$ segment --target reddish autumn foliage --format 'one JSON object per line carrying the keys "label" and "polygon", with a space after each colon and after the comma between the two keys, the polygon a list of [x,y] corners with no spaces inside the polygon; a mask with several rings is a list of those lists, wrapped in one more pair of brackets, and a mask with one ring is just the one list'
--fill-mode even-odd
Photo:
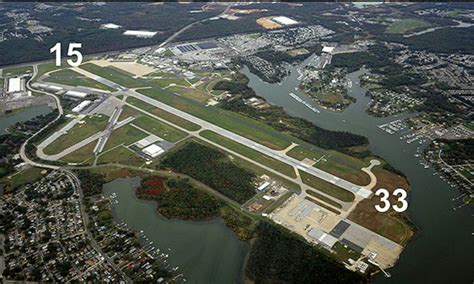
{"label": "reddish autumn foliage", "polygon": [[160,177],[150,177],[142,182],[142,187],[141,194],[148,196],[157,196],[165,192],[166,190],[165,186],[164,185],[164,181],[165,180]]}
{"label": "reddish autumn foliage", "polygon": [[148,189],[143,191],[143,194],[149,196],[157,196],[162,193],[166,191],[163,189]]}
{"label": "reddish autumn foliage", "polygon": [[143,182],[144,186],[149,187],[163,187],[163,179],[159,177],[151,177],[149,178]]}

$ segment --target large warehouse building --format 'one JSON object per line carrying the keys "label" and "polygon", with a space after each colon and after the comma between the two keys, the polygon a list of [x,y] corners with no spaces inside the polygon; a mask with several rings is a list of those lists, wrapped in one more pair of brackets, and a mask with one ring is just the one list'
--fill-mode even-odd
{"label": "large warehouse building", "polygon": [[8,79],[7,93],[13,93],[20,92],[24,91],[24,88],[23,79],[19,77],[14,77]]}
{"label": "large warehouse building", "polygon": [[152,144],[144,149],[143,148],[143,153],[148,156],[152,158],[154,158],[163,153],[164,153],[164,149],[155,144]]}

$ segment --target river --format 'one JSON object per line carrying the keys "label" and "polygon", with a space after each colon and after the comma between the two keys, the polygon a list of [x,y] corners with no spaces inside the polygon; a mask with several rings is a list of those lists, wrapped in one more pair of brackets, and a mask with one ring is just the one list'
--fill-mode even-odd
{"label": "river", "polygon": [[[370,151],[386,159],[391,165],[400,170],[407,176],[412,186],[409,195],[409,207],[408,212],[411,219],[419,228],[419,235],[410,242],[402,254],[398,264],[390,270],[392,278],[385,278],[380,274],[374,279],[374,283],[471,283],[474,279],[474,258],[472,253],[474,249],[473,236],[473,206],[466,206],[454,212],[453,208],[456,204],[450,200],[460,195],[459,191],[452,188],[437,176],[432,169],[425,169],[420,163],[419,159],[414,156],[423,145],[416,143],[408,144],[399,138],[396,134],[391,135],[379,129],[377,125],[407,116],[376,118],[368,115],[365,111],[370,100],[365,94],[365,90],[359,86],[359,77],[364,71],[360,70],[348,75],[353,84],[348,93],[357,99],[357,102],[348,107],[344,112],[330,112],[318,107],[307,97],[294,89],[299,85],[297,69],[310,62],[311,58],[300,65],[291,68],[291,74],[279,84],[269,84],[264,82],[245,68],[242,72],[249,77],[249,86],[253,88],[259,96],[263,97],[273,104],[282,107],[291,115],[307,119],[316,125],[331,130],[342,130],[365,136],[370,140]],[[291,91],[321,110],[320,114],[315,112],[288,95]]]}
{"label": "river", "polygon": [[108,196],[114,195],[117,203],[113,205],[113,215],[118,220],[122,220],[134,229],[143,232],[150,241],[163,252],[169,255],[168,261],[172,267],[179,266],[178,272],[183,273],[187,283],[243,283],[243,263],[248,250],[248,244],[238,240],[234,233],[226,227],[222,219],[200,222],[191,222],[175,220],[168,220],[158,215],[156,211],[156,202],[152,201],[140,200],[135,196],[135,189],[139,184],[139,178],[129,178],[127,179],[118,179],[104,185],[104,194]]}
{"label": "river", "polygon": [[12,113],[4,115],[0,115],[0,135],[6,133],[6,129],[12,125],[19,122],[23,122],[31,119],[35,117],[40,115],[44,115],[52,111],[47,105],[42,105],[38,106],[29,107],[24,109],[18,110]]}

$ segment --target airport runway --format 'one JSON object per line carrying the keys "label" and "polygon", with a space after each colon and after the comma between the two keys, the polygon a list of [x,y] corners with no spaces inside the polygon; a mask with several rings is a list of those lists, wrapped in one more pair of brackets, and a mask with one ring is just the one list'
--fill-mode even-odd
{"label": "airport runway", "polygon": [[73,70],[109,86],[156,107],[164,110],[192,122],[201,126],[203,130],[210,130],[219,134],[227,138],[240,143],[257,151],[264,154],[281,161],[326,181],[358,195],[363,198],[368,198],[372,192],[363,186],[357,185],[319,169],[314,167],[305,165],[300,161],[289,156],[288,156],[280,151],[269,148],[263,145],[225,129],[185,112],[130,89],[126,88],[108,80],[77,67]]}

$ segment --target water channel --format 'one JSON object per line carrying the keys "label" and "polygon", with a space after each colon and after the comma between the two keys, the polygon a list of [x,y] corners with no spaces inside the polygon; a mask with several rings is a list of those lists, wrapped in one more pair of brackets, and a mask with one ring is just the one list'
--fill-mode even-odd
{"label": "water channel", "polygon": [[178,266],[178,272],[183,273],[187,283],[243,283],[243,263],[248,250],[248,245],[244,242],[238,240],[233,232],[227,228],[221,219],[199,222],[190,222],[175,220],[168,220],[158,215],[156,211],[156,202],[143,200],[139,200],[135,195],[135,189],[140,183],[139,178],[130,178],[126,179],[118,179],[104,185],[104,194],[108,196],[115,196],[116,202],[113,207],[113,214],[116,219],[123,221],[136,230],[141,231],[162,252],[169,255],[168,261],[172,267]]}
{"label": "water channel", "polygon": [[[337,113],[327,111],[316,106],[312,101],[295,90],[299,82],[297,69],[302,66],[291,67],[291,74],[280,84],[267,84],[244,68],[243,72],[250,78],[249,85],[261,96],[265,98],[271,103],[285,108],[289,114],[307,119],[317,125],[328,129],[349,131],[369,138],[371,152],[383,157],[392,165],[406,174],[412,186],[409,197],[409,215],[420,230],[419,235],[409,243],[396,266],[390,270],[392,278],[388,279],[379,274],[375,279],[375,283],[472,283],[474,276],[472,270],[474,266],[472,234],[473,228],[472,216],[473,212],[472,207],[465,207],[456,211],[452,210],[455,204],[450,200],[459,195],[458,191],[450,187],[437,176],[433,175],[433,170],[424,168],[414,156],[420,146],[416,143],[407,144],[395,135],[391,135],[377,128],[377,125],[391,121],[396,118],[374,118],[365,113],[369,99],[359,84],[359,76],[363,70],[352,73],[348,76],[352,83],[350,94],[358,100],[343,112]],[[134,189],[138,184],[138,179],[119,179],[104,185],[104,193],[110,195],[115,193],[118,203],[114,205],[113,211],[115,216],[137,230],[142,231],[162,251],[169,250],[169,261],[173,267],[179,266],[179,271],[183,272],[189,283],[228,283],[243,282],[243,263],[249,246],[237,239],[221,220],[201,222],[188,222],[163,219],[156,214],[155,203],[136,199]],[[50,112],[47,106],[38,106],[21,110],[9,115],[0,116],[0,134],[5,133],[5,129],[16,122],[28,120],[36,116]],[[317,113],[288,95],[292,92],[311,104],[320,109],[321,113]]]}
{"label": "water channel", "polygon": [[16,123],[26,121],[40,115],[44,115],[52,111],[47,105],[42,105],[40,106],[35,106],[19,110],[9,114],[0,115],[0,135],[6,133],[6,129]]}
{"label": "water channel", "polygon": [[408,213],[413,222],[419,227],[419,235],[410,242],[402,254],[398,264],[390,270],[392,278],[388,279],[379,274],[375,279],[375,283],[472,283],[474,276],[474,258],[472,253],[474,250],[473,233],[473,207],[466,206],[456,211],[452,210],[455,205],[451,199],[460,195],[459,191],[452,188],[437,176],[432,169],[425,169],[420,163],[419,159],[414,156],[423,146],[416,143],[408,144],[395,134],[391,135],[377,128],[376,126],[405,116],[377,118],[368,115],[365,111],[370,100],[365,94],[365,90],[359,86],[359,77],[365,70],[359,70],[347,76],[352,82],[352,86],[349,90],[351,96],[355,97],[357,101],[344,111],[339,113],[327,111],[321,108],[321,113],[314,112],[308,107],[288,95],[292,92],[318,108],[309,98],[301,94],[295,88],[299,85],[297,69],[310,62],[312,57],[300,65],[291,68],[291,74],[279,84],[268,84],[262,81],[247,69],[242,70],[250,79],[249,84],[259,96],[263,97],[273,104],[283,107],[290,115],[304,118],[312,122],[316,125],[331,130],[347,131],[365,136],[370,140],[370,151],[386,159],[391,165],[405,173],[411,184]]}

